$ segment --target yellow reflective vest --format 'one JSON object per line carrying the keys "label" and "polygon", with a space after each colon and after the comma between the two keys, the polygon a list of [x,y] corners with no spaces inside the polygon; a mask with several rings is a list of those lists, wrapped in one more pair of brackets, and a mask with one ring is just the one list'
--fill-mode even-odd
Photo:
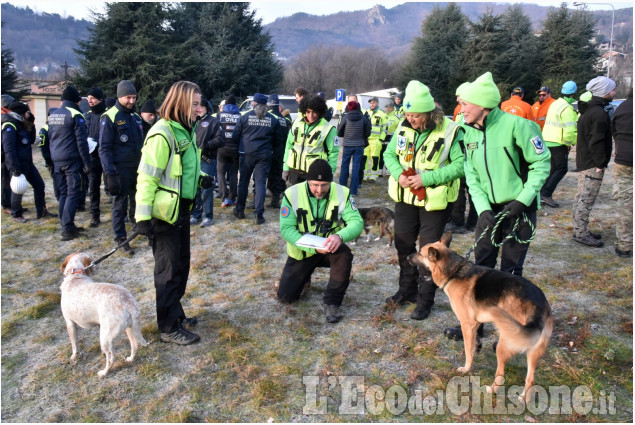
{"label": "yellow reflective vest", "polygon": [[542,130],[543,139],[546,143],[559,144],[567,146],[571,146],[577,144],[577,121],[578,115],[570,104],[563,98],[559,98],[551,104],[548,110],[544,126]]}
{"label": "yellow reflective vest", "polygon": [[323,118],[320,121],[311,127],[307,125],[303,119],[296,119],[293,123],[288,138],[292,138],[292,145],[287,154],[286,165],[291,169],[299,170],[307,172],[310,165],[314,160],[319,158],[329,161],[328,153],[326,143],[326,139],[333,126]]}

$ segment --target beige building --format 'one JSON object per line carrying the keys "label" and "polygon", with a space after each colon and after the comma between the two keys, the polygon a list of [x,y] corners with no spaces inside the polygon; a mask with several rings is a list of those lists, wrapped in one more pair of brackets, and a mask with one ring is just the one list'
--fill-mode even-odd
{"label": "beige building", "polygon": [[64,84],[64,82],[32,82],[30,85],[30,94],[24,96],[22,100],[29,105],[30,110],[34,114],[36,129],[38,130],[46,124],[47,113],[50,108],[58,108],[61,104],[61,100]]}

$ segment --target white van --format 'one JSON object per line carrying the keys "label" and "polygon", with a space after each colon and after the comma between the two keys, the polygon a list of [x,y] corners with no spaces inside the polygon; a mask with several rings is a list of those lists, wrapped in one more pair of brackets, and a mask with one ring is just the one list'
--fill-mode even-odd
{"label": "white van", "polygon": [[[296,101],[295,96],[283,95],[278,95],[280,104],[283,110],[289,109],[291,118],[293,121],[297,118],[298,112],[298,105]],[[246,100],[242,102],[239,108],[241,114],[243,114],[251,110],[252,110],[252,106],[253,96],[249,96]]]}

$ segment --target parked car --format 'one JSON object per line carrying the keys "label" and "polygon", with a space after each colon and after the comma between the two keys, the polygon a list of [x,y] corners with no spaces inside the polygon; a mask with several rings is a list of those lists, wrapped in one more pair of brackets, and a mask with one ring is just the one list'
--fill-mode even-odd
{"label": "parked car", "polygon": [[[289,109],[292,120],[295,120],[298,114],[298,105],[296,101],[294,96],[286,95],[278,95],[280,103],[283,109]],[[253,96],[249,96],[246,100],[242,102],[239,108],[242,115],[243,114],[251,110],[252,110],[252,106]]]}

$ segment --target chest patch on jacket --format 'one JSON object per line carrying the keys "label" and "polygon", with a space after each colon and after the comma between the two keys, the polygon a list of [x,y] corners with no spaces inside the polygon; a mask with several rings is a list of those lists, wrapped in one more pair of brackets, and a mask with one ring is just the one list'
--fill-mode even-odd
{"label": "chest patch on jacket", "polygon": [[545,147],[543,142],[541,138],[537,136],[533,138],[532,137],[531,141],[537,154],[541,154],[545,151]]}
{"label": "chest patch on jacket", "polygon": [[472,143],[470,143],[466,144],[466,149],[469,150],[473,150],[477,149],[478,145],[478,143],[476,142]]}

